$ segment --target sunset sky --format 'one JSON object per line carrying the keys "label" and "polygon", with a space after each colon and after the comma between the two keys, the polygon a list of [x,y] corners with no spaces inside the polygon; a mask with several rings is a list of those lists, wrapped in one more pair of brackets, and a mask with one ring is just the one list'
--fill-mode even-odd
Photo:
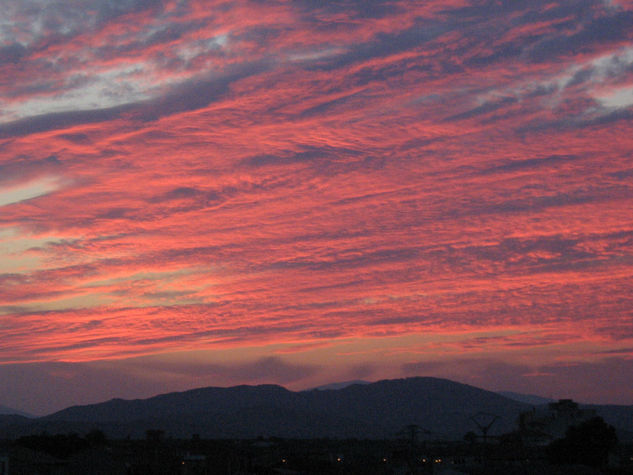
{"label": "sunset sky", "polygon": [[0,404],[42,415],[72,404],[136,397],[203,386],[274,383],[296,390],[344,380],[439,376],[481,387],[604,403],[633,404],[633,1],[312,0],[5,0],[0,18]]}

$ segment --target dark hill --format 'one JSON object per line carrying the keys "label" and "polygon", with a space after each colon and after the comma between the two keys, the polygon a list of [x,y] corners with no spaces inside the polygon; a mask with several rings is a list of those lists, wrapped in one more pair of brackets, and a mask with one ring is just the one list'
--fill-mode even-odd
{"label": "dark hill", "polygon": [[[483,413],[491,414],[498,417],[489,433],[495,435],[515,430],[519,414],[532,406],[475,387],[437,378],[408,378],[364,384],[353,384],[340,389],[314,390],[295,392],[273,385],[201,388],[183,392],[165,394],[142,400],[115,399],[99,404],[71,407],[46,417],[35,419],[12,418],[4,420],[0,416],[0,427],[8,438],[45,431],[51,433],[86,432],[98,428],[111,437],[144,437],[146,429],[162,429],[168,437],[187,438],[196,433],[205,438],[254,438],[259,436],[293,438],[395,438],[407,425],[416,424],[425,430],[425,438],[461,439],[467,431],[479,432],[472,416]],[[614,425],[613,418],[632,420],[633,406],[605,407],[605,419]],[[487,416],[481,416],[484,423]]]}
{"label": "dark hill", "polygon": [[[386,380],[364,385],[352,385],[340,390],[314,391],[303,393],[309,401],[310,407],[327,414],[344,414],[354,419],[382,426],[387,431],[383,436],[391,436],[406,425],[415,424],[431,432],[431,436],[439,437],[460,438],[470,430],[477,430],[476,424],[470,418],[482,412],[500,416],[490,432],[497,434],[512,431],[516,426],[516,421],[519,413],[529,407],[524,404],[504,397],[489,391],[443,379],[433,378],[407,378],[409,379]],[[381,436],[375,432],[372,436]]]}
{"label": "dark hill", "polygon": [[280,407],[288,407],[300,396],[280,386],[272,385],[244,386],[226,388],[210,387],[160,395],[147,399],[137,399],[133,400],[113,399],[104,403],[82,406],[73,406],[43,418],[52,421],[84,421],[88,420],[96,422],[127,422],[133,420],[161,417],[161,418],[180,417],[186,414],[219,413],[229,413],[243,408],[261,406]]}
{"label": "dark hill", "polygon": [[338,390],[356,384],[370,384],[370,381],[358,380],[354,380],[352,381],[348,381],[332,383],[325,385],[319,386],[311,389],[320,390]]}
{"label": "dark hill", "polygon": [[3,405],[0,405],[0,415],[17,415],[25,417],[32,417],[32,416],[22,411],[17,410]]}
{"label": "dark hill", "polygon": [[161,428],[174,437],[188,437],[197,432],[204,437],[227,437],[244,438],[260,436],[301,437],[347,437],[392,438],[408,424],[416,424],[429,431],[428,437],[461,438],[468,430],[478,430],[471,417],[480,412],[491,413],[500,416],[490,433],[503,433],[514,429],[519,412],[528,408],[524,404],[478,388],[437,378],[410,378],[395,380],[387,380],[369,384],[355,384],[336,390],[316,390],[292,392],[275,385],[251,386],[240,386],[229,388],[204,388],[183,392],[166,394],[143,400],[113,400],[100,404],[72,407],[43,418],[42,422],[92,423],[115,435],[141,436],[146,428]]}
{"label": "dark hill", "polygon": [[535,406],[547,404],[551,402],[555,402],[555,399],[547,398],[531,394],[526,394],[518,393],[510,391],[499,391],[497,393],[503,396],[517,401],[526,403]]}
{"label": "dark hill", "polygon": [[30,424],[33,420],[23,416],[11,414],[0,414],[0,440],[15,438],[16,436],[23,435],[30,433]]}

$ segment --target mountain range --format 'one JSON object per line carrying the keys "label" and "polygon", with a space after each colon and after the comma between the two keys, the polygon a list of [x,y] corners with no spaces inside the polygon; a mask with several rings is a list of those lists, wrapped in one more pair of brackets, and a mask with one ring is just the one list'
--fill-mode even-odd
{"label": "mountain range", "polygon": [[[501,434],[516,430],[518,415],[533,406],[496,393],[444,379],[421,377],[345,385],[338,389],[316,389],[294,392],[277,385],[239,386],[227,388],[211,387],[160,395],[147,399],[126,400],[116,399],[98,404],[71,407],[47,416],[33,419],[16,416],[0,416],[0,438],[10,438],[46,431],[50,433],[84,433],[99,428],[110,438],[142,438],[149,429],[163,430],[169,438],[190,438],[194,433],[203,438],[235,438],[244,439],[260,437],[309,438],[395,438],[409,425],[414,424],[420,427],[422,438],[460,440],[468,431],[479,432],[477,423],[484,424],[497,417],[488,434]],[[591,406],[609,423],[617,427],[622,434],[633,434],[633,406]]]}
{"label": "mountain range", "polygon": [[535,406],[547,404],[556,400],[539,396],[530,394],[523,394],[510,391],[498,391],[497,393],[503,396],[517,401],[526,403]]}
{"label": "mountain range", "polygon": [[26,413],[3,405],[0,405],[0,415],[17,415],[27,417],[32,417],[32,416]]}

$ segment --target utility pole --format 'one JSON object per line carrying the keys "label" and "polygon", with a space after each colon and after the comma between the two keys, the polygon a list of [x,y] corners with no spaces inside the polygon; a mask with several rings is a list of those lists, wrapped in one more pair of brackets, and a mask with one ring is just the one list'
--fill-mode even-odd
{"label": "utility pole", "polygon": [[482,412],[480,412],[469,418],[476,424],[482,434],[483,445],[482,456],[482,462],[486,464],[488,456],[488,433],[490,429],[493,425],[500,417],[494,414]]}
{"label": "utility pole", "polygon": [[406,435],[409,442],[409,446],[407,452],[407,462],[409,466],[409,474],[415,475],[419,473],[419,460],[417,460],[418,435],[421,433],[430,434],[430,431],[422,428],[416,424],[409,424],[398,434]]}

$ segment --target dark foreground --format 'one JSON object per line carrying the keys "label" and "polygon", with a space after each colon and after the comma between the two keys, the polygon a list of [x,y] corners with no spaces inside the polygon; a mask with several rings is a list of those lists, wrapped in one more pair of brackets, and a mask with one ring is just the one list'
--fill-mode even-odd
{"label": "dark foreground", "polygon": [[633,474],[633,447],[629,444],[617,446],[598,467],[566,462],[553,463],[546,447],[524,447],[510,440],[499,440],[486,443],[479,441],[444,442],[396,440],[292,440],[275,438],[248,440],[202,440],[196,437],[188,440],[166,440],[160,431],[148,431],[146,440],[106,440],[102,433],[96,431],[83,437],[76,435],[52,435],[42,434],[0,444],[0,475],[55,475],[78,474],[108,475],[219,474],[423,474],[525,475],[572,474]]}

